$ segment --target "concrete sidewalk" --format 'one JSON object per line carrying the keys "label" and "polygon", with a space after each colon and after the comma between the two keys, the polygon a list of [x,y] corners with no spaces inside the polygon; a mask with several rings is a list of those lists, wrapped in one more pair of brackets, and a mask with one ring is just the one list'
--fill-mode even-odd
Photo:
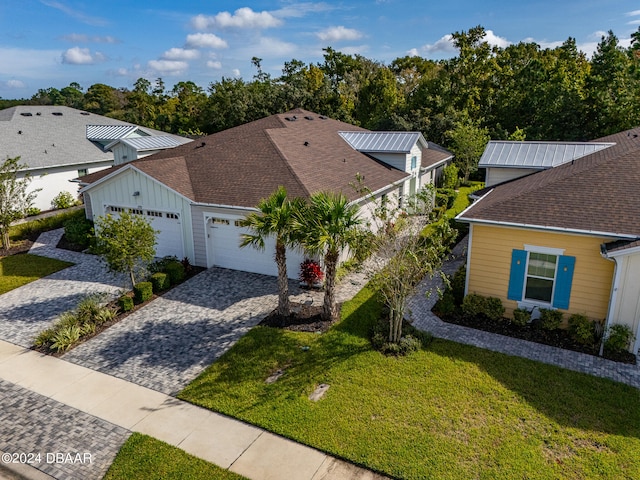
{"label": "concrete sidewalk", "polygon": [[0,379],[36,393],[127,430],[143,433],[178,447],[191,454],[252,479],[293,479],[306,480],[335,479],[379,479],[383,477],[310,448],[241,422],[176,399],[168,395],[74,364],[29,350],[0,340]]}

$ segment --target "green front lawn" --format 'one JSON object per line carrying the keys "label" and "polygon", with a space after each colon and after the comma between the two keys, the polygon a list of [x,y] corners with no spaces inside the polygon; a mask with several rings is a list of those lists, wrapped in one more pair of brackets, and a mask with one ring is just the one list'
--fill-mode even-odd
{"label": "green front lawn", "polygon": [[[256,327],[178,395],[182,399],[232,416],[389,475],[410,479],[511,478],[545,479],[606,478],[640,478],[640,390],[617,383],[523,359],[436,339],[428,349],[404,358],[387,358],[369,348],[368,330],[381,309],[372,292],[366,288],[343,307],[342,321],[324,335],[291,332],[263,327]],[[314,404],[307,397],[321,382],[331,385],[325,398]],[[264,380],[277,369],[285,369],[285,375],[271,385]]]}
{"label": "green front lawn", "polygon": [[241,480],[246,478],[224,469],[191,455],[178,448],[143,434],[133,433],[122,447],[103,480],[163,480],[167,479],[178,480]]}
{"label": "green front lawn", "polygon": [[30,254],[18,254],[5,257],[0,257],[0,294],[4,293],[73,265],[72,263],[62,261]]}

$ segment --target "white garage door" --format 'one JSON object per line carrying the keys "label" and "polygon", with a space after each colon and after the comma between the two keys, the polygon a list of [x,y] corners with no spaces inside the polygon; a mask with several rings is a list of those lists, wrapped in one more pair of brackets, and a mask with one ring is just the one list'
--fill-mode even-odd
{"label": "white garage door", "polygon": [[124,207],[110,206],[107,210],[113,217],[126,209],[132,213],[144,216],[151,224],[154,229],[159,231],[156,238],[156,257],[175,256],[180,259],[184,258],[184,253],[182,227],[179,215],[176,213],[164,212],[148,210],[132,209]]}
{"label": "white garage door", "polygon": [[[270,238],[265,243],[265,249],[261,251],[250,246],[240,248],[241,235],[248,230],[237,225],[240,219],[222,218],[208,218],[207,225],[208,243],[207,247],[209,267],[214,266],[274,276],[277,275],[277,267],[274,259],[275,251],[275,240]],[[287,271],[289,278],[297,278],[301,261],[301,255],[287,249]]]}

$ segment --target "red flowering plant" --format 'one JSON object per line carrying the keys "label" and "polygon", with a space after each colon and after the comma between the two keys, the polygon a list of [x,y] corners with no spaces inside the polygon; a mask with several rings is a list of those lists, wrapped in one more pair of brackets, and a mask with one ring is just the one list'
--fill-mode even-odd
{"label": "red flowering plant", "polygon": [[321,283],[324,277],[324,273],[321,267],[317,261],[310,259],[305,259],[300,266],[300,281],[306,284],[310,288],[316,286]]}

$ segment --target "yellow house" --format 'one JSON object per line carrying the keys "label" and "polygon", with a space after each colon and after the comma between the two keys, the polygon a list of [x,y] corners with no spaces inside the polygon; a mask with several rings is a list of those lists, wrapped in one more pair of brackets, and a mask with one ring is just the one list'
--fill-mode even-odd
{"label": "yellow house", "polygon": [[476,193],[478,200],[458,216],[457,220],[470,223],[465,294],[473,293],[501,298],[509,316],[517,307],[532,310],[543,308],[558,309],[569,314],[579,313],[607,324],[628,324],[635,336],[629,348],[636,355],[640,346],[640,204],[637,193],[640,182],[640,128],[598,139],[610,145],[593,153],[556,167],[490,187]]}

